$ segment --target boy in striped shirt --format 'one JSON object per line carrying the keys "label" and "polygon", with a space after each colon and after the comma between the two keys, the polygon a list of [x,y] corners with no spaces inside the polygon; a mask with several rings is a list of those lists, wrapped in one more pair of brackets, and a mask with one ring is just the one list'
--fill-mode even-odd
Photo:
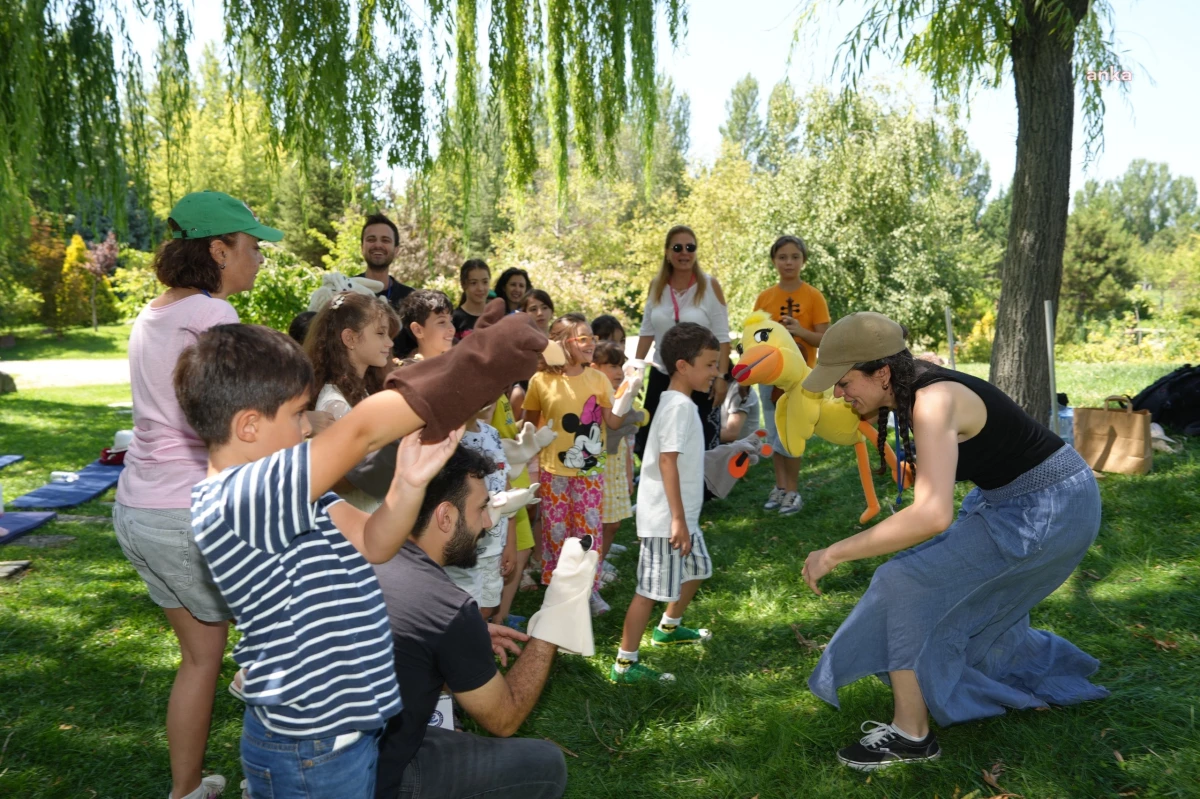
{"label": "boy in striped shirt", "polygon": [[[247,703],[241,745],[243,767],[251,797],[372,797],[374,789],[378,738],[387,720],[401,710],[385,604],[371,564],[389,561],[408,538],[428,484],[455,449],[463,431],[451,429],[472,414],[450,406],[428,427],[452,431],[443,440],[423,445],[416,432],[427,423],[410,407],[411,385],[374,394],[310,441],[306,415],[314,374],[302,350],[283,334],[255,325],[219,325],[208,330],[179,358],[174,377],[176,392],[188,421],[209,449],[209,476],[192,491],[192,526],[197,543],[243,635],[232,656],[246,672],[241,691]],[[382,506],[369,516],[328,491],[364,455],[400,437],[395,474]],[[484,375],[482,391],[497,392],[512,375],[510,366],[503,375]],[[426,382],[414,404],[443,399],[439,385]],[[425,373],[408,372],[410,381]]]}

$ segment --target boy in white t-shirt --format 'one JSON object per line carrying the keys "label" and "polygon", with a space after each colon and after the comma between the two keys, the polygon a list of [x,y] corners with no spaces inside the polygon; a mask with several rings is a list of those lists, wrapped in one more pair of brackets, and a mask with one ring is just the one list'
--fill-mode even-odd
{"label": "boy in white t-shirt", "polygon": [[638,650],[656,602],[668,602],[665,614],[652,634],[652,646],[697,643],[711,639],[709,630],[685,628],[680,620],[703,580],[712,575],[712,566],[698,521],[704,493],[704,438],[698,410],[691,398],[692,391],[708,391],[718,374],[719,343],[711,331],[701,325],[684,322],[670,329],[662,339],[661,354],[670,378],[668,389],[664,391],[651,423],[643,458],[636,514],[636,530],[641,541],[636,591],[625,616],[622,641],[609,678],[616,683],[674,680],[671,674],[663,674],[638,663]]}

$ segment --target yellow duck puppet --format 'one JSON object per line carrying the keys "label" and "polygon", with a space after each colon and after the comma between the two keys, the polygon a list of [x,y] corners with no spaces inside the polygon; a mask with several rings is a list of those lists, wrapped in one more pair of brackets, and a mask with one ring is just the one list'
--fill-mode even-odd
{"label": "yellow duck puppet", "polygon": [[[811,370],[791,335],[765,311],[754,311],[745,321],[740,347],[742,354],[732,373],[739,384],[764,384],[774,386],[781,395],[776,401],[775,419],[780,441],[787,452],[796,458],[803,454],[807,440],[814,435],[832,443],[855,448],[860,479],[868,507],[860,517],[860,523],[865,523],[879,514],[880,505],[876,495],[868,456],[867,443],[875,441],[876,429],[863,420],[841,399],[805,390],[800,385]],[[893,450],[888,445],[885,449],[885,456],[895,481],[897,464]],[[905,484],[911,486],[911,475],[906,467]]]}

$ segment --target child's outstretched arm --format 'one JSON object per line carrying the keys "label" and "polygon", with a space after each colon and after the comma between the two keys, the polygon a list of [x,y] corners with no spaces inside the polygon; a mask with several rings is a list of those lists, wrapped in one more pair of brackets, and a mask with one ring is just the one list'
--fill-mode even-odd
{"label": "child's outstretched arm", "polygon": [[346,474],[363,456],[424,426],[421,439],[432,444],[440,442],[498,396],[512,383],[531,377],[536,371],[539,357],[550,343],[525,314],[514,314],[502,318],[504,302],[492,303],[499,322],[478,330],[446,354],[395,370],[384,383],[388,389],[367,398],[311,442],[310,500],[315,500]]}
{"label": "child's outstretched arm", "polygon": [[[395,391],[382,391],[371,396],[359,403],[346,415],[313,438],[310,445],[310,503],[328,491],[353,467],[368,454],[423,427],[425,423],[412,409],[403,395]],[[401,460],[397,456],[397,471]]]}
{"label": "child's outstretched arm", "polygon": [[395,473],[390,487],[380,507],[369,515],[345,502],[337,503],[329,508],[331,518],[342,533],[370,563],[382,563],[391,559],[407,540],[417,519],[427,485],[442,468],[455,449],[462,435],[461,428],[442,441],[432,444],[421,444],[418,432],[410,433],[401,441],[397,450]]}

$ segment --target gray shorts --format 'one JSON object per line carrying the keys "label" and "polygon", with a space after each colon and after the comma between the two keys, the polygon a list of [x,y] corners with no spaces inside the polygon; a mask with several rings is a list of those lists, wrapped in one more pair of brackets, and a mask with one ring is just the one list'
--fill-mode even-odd
{"label": "gray shorts", "polygon": [[638,563],[636,593],[654,601],[675,602],[680,598],[682,583],[712,577],[712,564],[702,532],[691,533],[691,551],[686,557],[681,554],[681,550],[673,548],[668,537],[640,537],[640,551]]}
{"label": "gray shorts", "polygon": [[146,584],[151,598],[158,605],[166,609],[185,607],[198,621],[217,622],[233,619],[233,615],[213,579],[208,566],[194,540],[191,524],[191,511],[184,509],[139,509],[115,503],[113,513],[113,521],[117,539],[124,553]]}

